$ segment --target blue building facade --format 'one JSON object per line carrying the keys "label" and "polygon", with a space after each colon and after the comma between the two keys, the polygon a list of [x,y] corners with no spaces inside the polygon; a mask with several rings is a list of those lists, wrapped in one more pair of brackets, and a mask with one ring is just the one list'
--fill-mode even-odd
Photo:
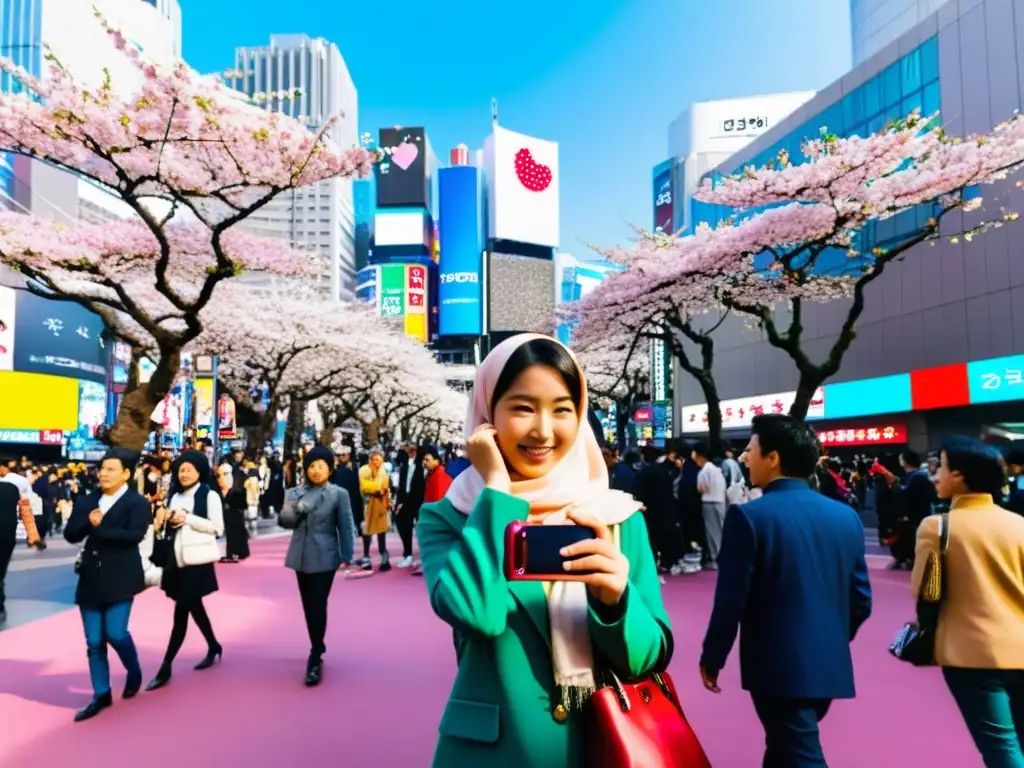
{"label": "blue building facade", "polygon": [[[802,140],[819,136],[822,127],[841,136],[870,133],[918,108],[924,116],[938,111],[946,132],[957,137],[985,131],[1014,114],[1024,102],[1024,19],[1015,0],[963,0],[946,4],[821,92],[805,105],[714,170],[712,178],[769,162],[784,148],[795,163],[803,159],[799,150]],[[858,332],[832,384],[902,375],[909,372],[1024,354],[1024,261],[1017,257],[1024,232],[1019,221],[967,241],[946,240],[912,249],[903,260],[890,264],[868,290]],[[746,327],[745,318],[728,318],[715,333],[715,378],[723,401],[795,391],[798,374],[789,356],[768,344],[763,335]],[[930,448],[938,435],[977,428],[981,405],[962,409],[924,410],[901,414],[913,445]],[[848,300],[806,305],[802,316],[804,348],[815,360],[822,360],[834,342],[848,311]],[[864,235],[878,245],[915,231],[931,211],[924,206],[870,226]],[[1024,195],[1011,181],[980,190],[995,209],[1024,210]],[[691,378],[679,370],[676,405],[680,420],[682,408],[704,402],[699,388]],[[731,214],[727,208],[693,202],[693,221],[718,222]],[[970,214],[953,213],[944,222],[951,234],[973,224]],[[785,327],[789,320],[781,308],[776,311],[776,322]],[[1020,414],[1011,415],[1013,421],[1024,421],[1023,402]],[[828,271],[830,258],[818,265]],[[956,410],[972,410],[969,418]]]}
{"label": "blue building facade", "polygon": [[[8,58],[35,77],[42,75],[43,52],[41,38],[43,0],[0,0],[0,55]],[[16,193],[16,181],[14,169],[14,156],[7,153],[0,153],[0,194],[7,199],[14,198]],[[0,74],[0,90],[7,92],[17,92],[22,90],[21,83],[5,72]]]}

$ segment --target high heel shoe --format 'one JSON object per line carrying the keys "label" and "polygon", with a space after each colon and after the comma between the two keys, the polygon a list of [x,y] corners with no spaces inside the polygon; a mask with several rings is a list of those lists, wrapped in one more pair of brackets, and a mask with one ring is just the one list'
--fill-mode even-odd
{"label": "high heel shoe", "polygon": [[194,668],[196,670],[204,670],[211,667],[222,659],[223,648],[219,646],[218,647],[209,649],[207,654],[204,659],[199,662]]}
{"label": "high heel shoe", "polygon": [[148,692],[157,690],[165,686],[171,680],[172,672],[170,663],[164,661],[161,665],[156,675],[147,685],[145,690]]}

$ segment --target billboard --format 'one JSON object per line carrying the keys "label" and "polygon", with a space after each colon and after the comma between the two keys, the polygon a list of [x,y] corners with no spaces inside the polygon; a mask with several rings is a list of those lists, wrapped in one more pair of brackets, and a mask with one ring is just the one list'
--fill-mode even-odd
{"label": "billboard", "polygon": [[430,203],[427,158],[428,151],[425,131],[422,127],[414,128],[383,128],[379,130],[378,147],[384,154],[383,159],[374,166],[377,191],[377,206],[381,208],[411,206],[428,208]]}
{"label": "billboard", "polygon": [[527,332],[531,331],[550,332],[555,322],[555,266],[554,261],[519,255],[491,253],[488,261],[489,329],[495,332]]}
{"label": "billboard", "polygon": [[377,266],[369,266],[361,269],[357,272],[356,281],[356,295],[358,300],[370,303],[377,304],[377,291],[379,276],[379,272]]}
{"label": "billboard", "polygon": [[14,351],[16,307],[16,291],[12,288],[0,285],[0,371],[12,371],[14,367]]}
{"label": "billboard", "polygon": [[653,169],[653,199],[654,229],[667,234],[673,234],[676,230],[674,223],[673,200],[673,186],[672,175],[673,161],[670,159],[660,164]]}
{"label": "billboard", "polygon": [[385,211],[376,213],[374,219],[374,246],[426,246],[428,242],[429,227],[426,212],[389,212]]}
{"label": "billboard", "polygon": [[[34,373],[4,372],[0,374],[0,402],[8,406],[0,408],[0,429],[74,431],[78,428],[80,385],[78,380],[64,376],[54,376]],[[18,407],[9,407],[14,403]]]}
{"label": "billboard", "polygon": [[[750,426],[754,416],[773,413],[778,414],[788,413],[796,397],[796,392],[786,392],[720,401],[723,429],[742,429]],[[682,433],[699,433],[708,431],[708,408],[706,404],[683,406],[682,413]],[[826,398],[825,389],[819,387],[813,396],[805,420],[819,420],[826,417]]]}
{"label": "billboard", "polygon": [[405,307],[406,266],[402,264],[385,264],[377,266],[378,272],[378,308],[380,317],[400,317],[404,315]]}
{"label": "billboard", "polygon": [[49,300],[24,289],[16,292],[16,323],[14,331],[13,368],[18,371],[72,377],[106,384],[107,352],[102,336],[104,327],[101,318],[75,303]]}
{"label": "billboard", "polygon": [[487,160],[489,191],[489,237],[498,239],[549,247],[558,247],[560,238],[559,223],[559,187],[558,144],[495,126],[492,136],[487,139],[485,149]]}
{"label": "billboard", "polygon": [[483,332],[482,319],[483,286],[482,281],[483,228],[479,169],[468,166],[460,166],[439,170],[440,223],[439,228],[440,249],[438,286],[439,336],[479,335]]}
{"label": "billboard", "polygon": [[411,264],[405,266],[405,301],[404,312],[406,336],[424,343],[428,340],[428,267],[421,265]]}

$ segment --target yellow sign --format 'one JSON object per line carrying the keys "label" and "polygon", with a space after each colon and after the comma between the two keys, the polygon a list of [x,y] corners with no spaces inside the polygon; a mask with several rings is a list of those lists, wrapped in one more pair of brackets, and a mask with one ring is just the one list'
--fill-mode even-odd
{"label": "yellow sign", "polygon": [[78,429],[79,383],[77,379],[33,373],[15,372],[0,372],[0,429],[74,431]]}
{"label": "yellow sign", "polygon": [[194,425],[198,428],[204,427],[208,429],[212,429],[214,418],[214,380],[210,378],[201,378],[194,381],[195,396],[195,406]]}

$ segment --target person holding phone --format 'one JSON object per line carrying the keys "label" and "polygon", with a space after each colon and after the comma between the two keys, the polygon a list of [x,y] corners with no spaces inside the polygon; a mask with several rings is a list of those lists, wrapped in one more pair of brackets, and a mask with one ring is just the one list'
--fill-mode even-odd
{"label": "person holding phone", "polygon": [[[632,680],[668,665],[673,638],[662,600],[659,580],[639,503],[628,494],[610,489],[600,447],[587,420],[587,390],[583,373],[568,348],[549,337],[525,333],[499,344],[477,370],[465,428],[470,468],[459,474],[441,502],[423,505],[417,530],[426,585],[433,611],[453,628],[459,669],[440,725],[433,765],[528,766],[546,768],[582,765],[587,736],[582,709],[605,669]],[[594,534],[560,549],[564,577],[556,581],[508,580],[504,570],[506,528],[521,521],[537,524],[583,526]]]}

